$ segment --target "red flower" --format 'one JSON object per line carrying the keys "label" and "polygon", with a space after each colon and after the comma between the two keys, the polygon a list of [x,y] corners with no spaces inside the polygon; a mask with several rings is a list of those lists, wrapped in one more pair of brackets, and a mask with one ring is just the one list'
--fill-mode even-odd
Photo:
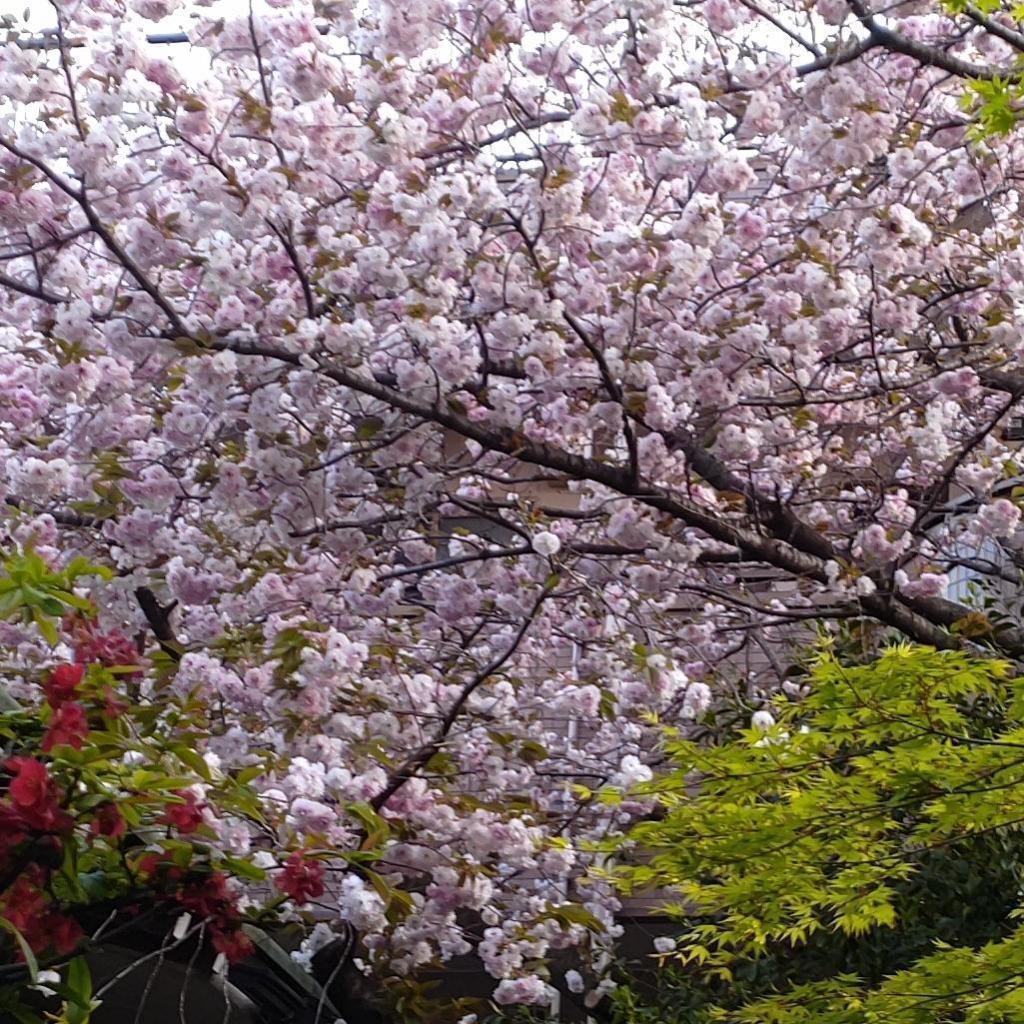
{"label": "red flower", "polygon": [[9,804],[0,802],[0,858],[4,857],[8,852],[23,841],[28,827],[22,814],[14,807]]}
{"label": "red flower", "polygon": [[200,803],[193,792],[176,790],[175,795],[181,799],[183,803],[169,805],[161,819],[163,823],[174,826],[180,833],[187,834],[194,833],[203,822],[203,810],[205,804]]}
{"label": "red flower", "polygon": [[45,765],[32,758],[19,756],[8,759],[4,766],[6,770],[16,773],[9,786],[10,799],[20,808],[29,808],[40,804],[49,797],[52,784]]}
{"label": "red flower", "polygon": [[149,852],[140,857],[136,863],[136,870],[141,875],[155,875],[163,864],[167,863],[161,853]]}
{"label": "red flower", "polygon": [[162,852],[151,852],[143,855],[136,863],[136,870],[139,876],[148,876],[149,883],[155,885],[158,875],[163,875],[169,883],[176,884],[183,874],[183,870],[168,859],[166,854]]}
{"label": "red flower", "polygon": [[215,950],[225,956],[229,962],[234,963],[240,961],[253,953],[254,949],[253,943],[245,933],[238,927],[228,928],[213,927],[212,932],[212,943]]}
{"label": "red flower", "polygon": [[82,930],[76,921],[61,914],[49,904],[44,888],[49,874],[37,864],[30,864],[8,888],[0,901],[0,915],[21,933],[29,947],[37,953],[50,948],[60,954],[68,953],[75,947],[82,935]]}
{"label": "red flower", "polygon": [[125,834],[126,828],[126,823],[117,805],[110,801],[106,801],[96,806],[94,810],[95,818],[90,824],[90,832],[94,835],[116,838]]}
{"label": "red flower", "polygon": [[46,767],[40,762],[28,757],[19,756],[10,758],[4,764],[5,770],[14,774],[9,787],[9,797],[27,829],[44,832],[58,832],[70,830],[73,825],[73,819],[59,807],[59,790],[49,777]]}
{"label": "red flower", "polygon": [[324,894],[325,888],[323,880],[323,867],[318,861],[306,861],[300,852],[296,851],[290,855],[284,867],[273,880],[278,889],[300,905],[306,903],[311,898],[316,898]]}
{"label": "red flower", "polygon": [[52,911],[46,915],[40,926],[40,931],[43,937],[43,948],[49,947],[54,949],[57,953],[62,955],[71,952],[79,942],[83,933],[81,928],[75,920]]}
{"label": "red flower", "polygon": [[24,935],[31,946],[36,946],[29,938],[32,932],[45,913],[46,905],[45,895],[39,887],[46,879],[42,870],[33,865],[22,873],[8,889],[3,900],[3,917]]}
{"label": "red flower", "polygon": [[41,749],[47,753],[56,745],[67,745],[81,750],[84,738],[89,732],[88,724],[84,708],[76,702],[67,702],[60,705],[55,712],[48,729],[42,740]]}
{"label": "red flower", "polygon": [[223,914],[231,900],[226,877],[220,872],[214,872],[201,881],[183,886],[177,897],[183,907],[198,917],[208,919]]}
{"label": "red flower", "polygon": [[[75,645],[74,649],[76,661],[84,663],[98,663],[107,667],[120,666],[134,666],[140,663],[140,654],[134,642],[118,629],[105,633],[99,632],[97,623],[93,620],[85,620],[77,617],[66,622],[64,627],[72,633]],[[125,678],[132,679],[138,678],[139,673],[132,673]]]}
{"label": "red flower", "polygon": [[47,700],[51,707],[58,708],[64,703],[73,699],[76,687],[81,683],[85,670],[84,664],[64,664],[54,668],[44,686],[44,690]]}
{"label": "red flower", "polygon": [[73,950],[82,936],[82,929],[75,920],[55,912],[50,912],[32,922],[23,934],[32,950],[38,954],[45,950],[52,950],[60,954],[66,954]]}
{"label": "red flower", "polygon": [[110,687],[106,687],[103,696],[104,703],[102,714],[108,718],[116,718],[126,711],[128,706],[125,702],[117,699],[113,691]]}

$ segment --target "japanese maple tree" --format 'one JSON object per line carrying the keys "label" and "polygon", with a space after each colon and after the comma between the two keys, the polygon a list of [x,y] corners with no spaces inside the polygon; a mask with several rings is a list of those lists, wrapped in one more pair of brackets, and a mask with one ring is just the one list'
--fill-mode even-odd
{"label": "japanese maple tree", "polygon": [[901,644],[863,665],[845,665],[829,651],[816,661],[810,675],[811,691],[803,700],[777,704],[778,723],[740,730],[713,746],[670,735],[666,743],[672,770],[642,788],[662,804],[662,818],[635,826],[620,877],[629,885],[664,885],[674,894],[678,936],[661,938],[659,952],[672,984],[664,1005],[648,1005],[634,992],[617,993],[619,1020],[637,1024],[647,1019],[692,1024],[714,1021],[847,1024],[928,1024],[1014,1020],[1020,1014],[1024,939],[1021,929],[1021,681],[1005,662]]}

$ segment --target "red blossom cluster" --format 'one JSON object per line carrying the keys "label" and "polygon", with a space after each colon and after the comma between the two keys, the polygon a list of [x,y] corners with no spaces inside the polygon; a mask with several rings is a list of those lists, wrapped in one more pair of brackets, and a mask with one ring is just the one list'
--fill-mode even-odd
{"label": "red blossom cluster", "polygon": [[173,826],[179,832],[183,834],[191,834],[197,831],[203,821],[203,812],[206,806],[195,794],[189,791],[179,790],[173,794],[183,802],[169,805],[161,818],[161,822]]}
{"label": "red blossom cluster", "polygon": [[[77,616],[68,616],[64,623],[65,631],[69,634],[74,645],[74,654],[76,662],[85,665],[95,663],[108,667],[122,667],[140,665],[141,656],[135,643],[119,629],[113,629],[105,632],[101,631],[96,620]],[[126,676],[128,680],[136,679],[141,675],[141,671]]]}
{"label": "red blossom cluster", "polygon": [[43,687],[47,702],[52,708],[57,709],[63,704],[74,699],[76,689],[82,681],[85,671],[85,665],[81,663],[59,665],[53,669]]}
{"label": "red blossom cluster", "polygon": [[323,866],[319,862],[307,860],[300,851],[295,851],[288,858],[284,866],[274,879],[276,887],[291,899],[298,904],[305,904],[312,898],[320,897],[325,891]]}
{"label": "red blossom cluster", "polygon": [[94,817],[89,827],[91,835],[118,838],[126,833],[126,824],[119,808],[111,801],[106,801],[96,806],[94,810]]}
{"label": "red blossom cluster", "polygon": [[[10,776],[5,797],[0,798],[0,878],[6,879],[6,888],[0,888],[0,913],[25,939],[31,949],[69,953],[81,936],[80,926],[59,909],[47,888],[52,870],[63,862],[65,842],[73,842],[75,819],[67,808],[66,794],[51,775],[47,764],[33,756],[8,757],[1,768]],[[252,943],[240,928],[241,915],[222,871],[198,877],[167,861],[161,853],[152,853],[140,860],[138,880],[146,884],[157,901],[171,900],[207,923],[213,947],[233,962],[252,952]],[[63,744],[80,750],[89,731],[86,707],[77,699],[87,668],[85,660],[55,666],[44,682],[43,691],[52,715],[39,746],[44,754]],[[183,835],[194,834],[203,822],[206,803],[189,790],[176,790],[159,820]],[[127,834],[127,823],[117,803],[106,799],[90,808],[87,834],[90,842],[102,837],[117,839]],[[124,664],[126,651],[121,647],[116,634],[90,634],[98,643],[88,650],[83,642],[75,647],[79,658],[94,657],[108,664]],[[315,880],[306,880],[303,891],[316,890]]]}
{"label": "red blossom cluster", "polygon": [[81,749],[85,738],[88,734],[89,728],[86,713],[82,705],[75,702],[68,702],[61,705],[55,712],[40,747],[44,752],[48,752],[55,746],[66,745],[76,749]]}
{"label": "red blossom cluster", "polygon": [[[117,630],[101,632],[94,620],[73,616],[64,620],[65,636],[74,647],[74,661],[54,666],[43,678],[41,717],[46,727],[40,739],[33,728],[31,742],[26,738],[18,755],[0,759],[0,916],[27,944],[14,943],[13,956],[23,957],[23,951],[70,953],[83,935],[74,915],[75,905],[62,903],[53,883],[70,850],[88,850],[91,864],[110,867],[111,893],[126,885],[145,894],[146,900],[164,907],[180,907],[202,922],[214,950],[234,962],[252,953],[252,942],[241,928],[243,916],[224,872],[207,863],[205,855],[184,867],[162,851],[146,853],[126,878],[114,878],[126,863],[102,844],[103,839],[116,842],[127,834],[131,823],[105,783],[95,792],[63,777],[69,749],[82,750],[89,738],[91,718],[115,716],[124,706],[104,682],[110,669],[120,669],[113,682],[141,676],[141,656],[129,639]],[[180,838],[194,835],[205,820],[208,803],[194,792],[183,788],[160,794],[157,806],[143,793],[141,807],[148,823],[160,823]],[[300,882],[301,865],[297,864],[296,891],[317,892],[316,871]]]}
{"label": "red blossom cluster", "polygon": [[59,954],[70,952],[81,938],[82,930],[76,921],[54,909],[50,898],[44,890],[48,879],[48,870],[37,864],[30,864],[17,878],[3,895],[0,911],[5,920],[19,931],[31,949],[36,952],[51,948]]}
{"label": "red blossom cluster", "polygon": [[70,831],[74,821],[61,805],[61,792],[49,775],[45,765],[31,757],[17,756],[8,759],[4,764],[4,770],[12,775],[6,801],[0,801],[0,835],[5,846],[14,846],[29,834],[64,834]]}
{"label": "red blossom cluster", "polygon": [[47,702],[54,711],[41,745],[42,752],[50,752],[54,746],[65,745],[80,750],[89,731],[86,711],[82,704],[74,700],[75,693],[85,674],[85,665],[81,663],[61,665],[54,669],[43,687]]}
{"label": "red blossom cluster", "polygon": [[198,876],[168,861],[161,853],[146,854],[138,863],[139,874],[148,878],[149,883],[166,892],[186,911],[206,924],[209,929],[213,948],[227,958],[229,962],[236,962],[253,953],[253,944],[241,928],[241,914],[234,895],[229,888],[227,878],[221,870]]}
{"label": "red blossom cluster", "polygon": [[228,886],[226,876],[221,872],[215,871],[201,880],[187,883],[178,890],[177,899],[184,909],[205,921],[210,929],[213,947],[230,961],[235,962],[251,954],[253,950],[252,942],[242,930],[240,913]]}
{"label": "red blossom cluster", "polygon": [[45,890],[52,864],[61,861],[60,839],[71,831],[74,821],[61,804],[63,794],[51,778],[45,765],[30,756],[10,757],[3,765],[3,770],[12,776],[7,788],[6,799],[0,800],[0,874],[11,880],[6,889],[0,892],[0,915],[21,933],[28,945],[35,951],[51,948],[62,954],[73,948],[80,935],[79,925],[55,908]]}

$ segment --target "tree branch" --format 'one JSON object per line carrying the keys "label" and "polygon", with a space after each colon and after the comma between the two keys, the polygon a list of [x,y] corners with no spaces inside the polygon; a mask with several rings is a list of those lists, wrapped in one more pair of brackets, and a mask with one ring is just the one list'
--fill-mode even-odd
{"label": "tree branch", "polygon": [[66,510],[53,510],[34,505],[16,496],[10,495],[4,498],[4,502],[7,506],[32,515],[50,515],[59,525],[81,528],[92,528],[100,525],[101,520]]}
{"label": "tree branch", "polygon": [[[627,469],[592,459],[540,442],[531,441],[513,429],[483,426],[448,408],[416,399],[342,366],[320,363],[316,371],[342,386],[377,399],[394,408],[446,428],[491,450],[575,479],[592,481],[657,511],[662,512],[757,561],[764,562],[797,577],[827,584],[829,579],[825,566],[832,553],[828,541],[779,505],[761,510],[768,513],[765,524],[777,532],[772,535],[726,520],[718,511],[704,510],[692,502],[662,488],[634,480]],[[946,630],[970,612],[966,607],[936,599],[909,600],[897,595],[879,592],[860,598],[865,613],[917,641],[944,649],[959,647],[961,642]],[[299,355],[271,344],[224,337],[209,340],[210,349],[232,351],[239,355],[267,358],[305,368]],[[1008,625],[996,632],[998,646],[1007,654],[1024,654],[1024,633]]]}
{"label": "tree branch", "polygon": [[180,661],[184,649],[177,639],[170,622],[170,616],[177,604],[176,600],[167,606],[161,605],[152,590],[146,587],[139,587],[134,592],[139,605],[161,649],[176,663]]}
{"label": "tree branch", "polygon": [[440,749],[470,697],[484,682],[498,671],[517,650],[545,599],[551,592],[544,587],[527,614],[508,647],[471,678],[447,712],[434,739],[422,747],[392,774],[384,788],[369,802],[375,810],[380,810],[387,802],[405,783],[415,776]]}
{"label": "tree branch", "polygon": [[820,71],[844,65],[858,59],[870,50],[879,45],[873,36],[869,35],[858,40],[844,49],[825,54],[796,68],[797,75],[801,77]]}
{"label": "tree branch", "polygon": [[923,65],[938,67],[960,78],[991,79],[1000,76],[997,69],[973,64],[952,56],[941,49],[914,40],[879,23],[862,0],[847,0],[848,5],[861,24],[866,28],[876,45],[889,51],[903,54],[913,58]]}

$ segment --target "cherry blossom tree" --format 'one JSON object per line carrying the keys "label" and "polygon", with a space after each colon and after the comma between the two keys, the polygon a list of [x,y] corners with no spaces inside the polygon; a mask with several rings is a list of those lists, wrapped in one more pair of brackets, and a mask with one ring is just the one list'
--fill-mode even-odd
{"label": "cherry blossom tree", "polygon": [[[756,704],[760,686],[787,685],[787,638],[810,623],[870,639],[885,630],[944,650],[971,642],[1016,658],[1024,652],[1020,623],[949,598],[949,577],[961,569],[1016,584],[1018,454],[1004,434],[1024,395],[1015,318],[1024,280],[1014,83],[1024,37],[1003,9],[909,3],[877,13],[859,0],[631,0],[413,0],[367,4],[272,0],[270,11],[188,9],[189,64],[210,68],[200,82],[177,50],[147,42],[148,23],[186,12],[176,0],[60,0],[45,40],[16,34],[0,53],[0,469],[8,545],[34,549],[53,566],[80,552],[116,573],[97,600],[104,627],[138,635],[154,670],[178,698],[200,690],[216,708],[202,754],[228,774],[275,757],[256,785],[293,834],[348,854],[383,847],[379,890],[352,870],[322,897],[362,936],[361,964],[394,977],[474,950],[494,979],[499,1003],[547,1001],[546,956],[613,934],[614,896],[602,881],[583,878],[587,840],[623,829],[644,804],[602,802],[600,791],[650,779],[652,721],[690,722],[735,680]],[[9,694],[30,704],[54,652],[35,624],[4,625]]]}

